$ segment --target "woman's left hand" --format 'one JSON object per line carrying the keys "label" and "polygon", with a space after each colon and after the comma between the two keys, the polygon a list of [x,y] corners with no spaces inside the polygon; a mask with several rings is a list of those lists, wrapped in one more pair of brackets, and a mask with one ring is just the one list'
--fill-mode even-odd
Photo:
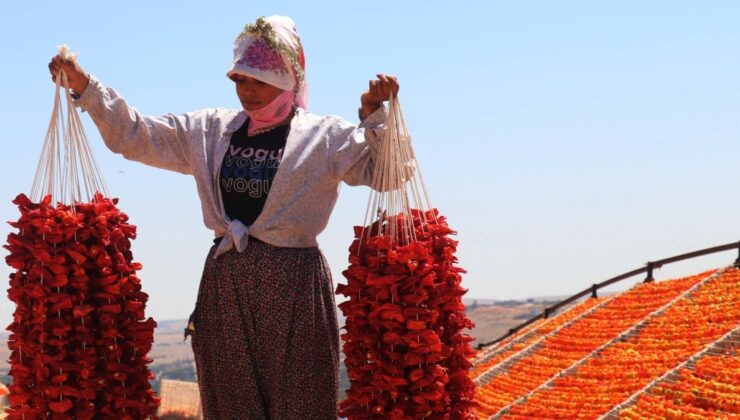
{"label": "woman's left hand", "polygon": [[383,74],[377,74],[377,79],[372,80],[370,81],[368,90],[361,95],[361,108],[363,116],[367,117],[380,107],[384,101],[390,100],[391,91],[394,97],[397,96],[399,89],[399,85],[397,77]]}

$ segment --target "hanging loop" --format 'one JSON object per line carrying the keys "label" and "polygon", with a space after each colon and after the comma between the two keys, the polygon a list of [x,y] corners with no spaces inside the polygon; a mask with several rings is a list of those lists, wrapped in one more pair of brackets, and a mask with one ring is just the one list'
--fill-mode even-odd
{"label": "hanging loop", "polygon": [[[32,200],[39,202],[47,195],[51,195],[52,203],[72,204],[76,202],[91,201],[97,192],[109,196],[101,171],[93,154],[82,123],[74,104],[67,74],[61,69],[55,80],[56,88],[52,113],[30,194]],[[75,53],[71,53],[66,45],[58,46],[60,56],[66,60],[73,61],[77,58]],[[61,90],[64,92],[66,106],[62,107]]]}

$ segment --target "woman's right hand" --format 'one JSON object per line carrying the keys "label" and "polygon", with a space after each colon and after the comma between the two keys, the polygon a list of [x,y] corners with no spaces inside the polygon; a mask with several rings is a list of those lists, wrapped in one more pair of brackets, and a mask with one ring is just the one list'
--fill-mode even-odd
{"label": "woman's right hand", "polygon": [[65,60],[60,55],[56,55],[51,60],[48,65],[53,80],[56,84],[56,78],[60,73],[62,69],[67,76],[69,82],[69,86],[76,94],[81,95],[86,88],[89,82],[89,74],[85,72],[76,60]]}

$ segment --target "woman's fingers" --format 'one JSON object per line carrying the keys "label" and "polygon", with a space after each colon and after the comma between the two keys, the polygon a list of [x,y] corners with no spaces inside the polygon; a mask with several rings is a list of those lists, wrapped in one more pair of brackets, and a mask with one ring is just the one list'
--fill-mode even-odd
{"label": "woman's fingers", "polygon": [[55,63],[53,59],[49,62],[48,67],[51,75],[52,81],[56,82],[56,79],[60,71],[60,69],[59,65]]}
{"label": "woman's fingers", "polygon": [[390,76],[389,79],[391,90],[392,91],[394,96],[398,96],[397,95],[400,89],[400,86],[398,82],[397,77],[393,76]]}
{"label": "woman's fingers", "polygon": [[[53,79],[59,74],[60,70],[65,70],[65,72],[69,73],[70,65],[72,63],[65,62],[59,55],[52,57],[52,58],[48,65],[51,74]],[[73,68],[73,64],[70,66]]]}
{"label": "woman's fingers", "polygon": [[370,81],[370,91],[375,95],[382,95],[382,81],[377,79]]}
{"label": "woman's fingers", "polygon": [[396,77],[380,73],[376,75],[377,79],[370,80],[368,83],[368,90],[361,95],[361,102],[364,114],[368,115],[382,104],[382,102],[390,99],[391,93],[395,96],[397,96],[399,89],[399,84]]}
{"label": "woman's fingers", "polygon": [[[59,68],[63,68],[68,66],[67,62],[64,60],[58,55],[57,55],[52,58],[50,64],[54,67],[58,69]],[[64,65],[66,64],[67,66]]]}
{"label": "woman's fingers", "polygon": [[390,92],[390,88],[389,83],[387,76],[381,73],[376,75],[378,79],[379,83],[379,93],[381,97],[385,100],[389,99]]}
{"label": "woman's fingers", "polygon": [[397,78],[395,76],[391,76],[380,73],[377,76],[377,92],[384,100],[388,100],[392,92],[395,97],[399,90],[399,86]]}
{"label": "woman's fingers", "polygon": [[59,55],[55,55],[51,60],[48,65],[49,70],[52,77],[52,81],[56,82],[56,80],[59,76],[60,72],[63,70],[68,78],[69,86],[76,93],[81,94],[87,86],[89,82],[89,76],[81,67],[77,61],[70,60],[66,60]]}

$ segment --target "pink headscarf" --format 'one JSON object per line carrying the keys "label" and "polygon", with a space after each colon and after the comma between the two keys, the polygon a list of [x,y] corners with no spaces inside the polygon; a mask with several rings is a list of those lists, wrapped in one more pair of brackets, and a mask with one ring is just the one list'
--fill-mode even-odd
{"label": "pink headscarf", "polygon": [[303,48],[293,20],[287,16],[276,16],[260,17],[254,23],[246,25],[245,29],[236,39],[234,43],[234,56],[231,66],[227,72],[228,77],[237,74],[252,77],[279,88],[293,93],[293,102],[296,106],[307,109],[307,85],[305,75],[305,58]]}

